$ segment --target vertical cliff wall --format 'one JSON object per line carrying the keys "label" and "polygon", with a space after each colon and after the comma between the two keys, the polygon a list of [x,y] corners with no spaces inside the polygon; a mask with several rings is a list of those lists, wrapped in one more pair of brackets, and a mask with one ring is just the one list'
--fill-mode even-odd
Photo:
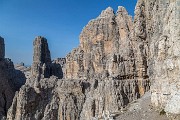
{"label": "vertical cliff wall", "polygon": [[137,72],[135,64],[135,55],[134,57],[135,52],[133,49],[133,45],[132,38],[133,28],[132,17],[128,15],[127,10],[123,7],[119,7],[117,13],[115,14],[112,8],[109,7],[100,14],[97,18],[92,20],[85,26],[80,35],[80,46],[72,51],[67,57],[66,66],[66,73],[65,78],[79,78],[86,79],[96,77],[102,77],[103,74],[107,74],[112,77],[122,79],[137,77]]}
{"label": "vertical cliff wall", "polygon": [[[100,14],[97,18],[92,20],[85,26],[80,35],[80,46],[67,55],[66,60],[65,74],[65,78],[69,79],[81,79],[100,78],[104,78],[109,77],[118,80],[126,80],[130,79],[134,80],[138,80],[140,87],[140,92],[142,96],[146,90],[142,87],[144,81],[148,80],[148,74],[147,67],[148,69],[147,60],[147,56],[148,52],[147,41],[143,41],[147,36],[142,34],[146,33],[142,33],[140,31],[139,36],[137,32],[135,39],[134,30],[132,18],[128,13],[124,7],[119,6],[117,11],[118,12],[114,13],[113,9],[109,7]],[[141,29],[141,30],[145,28],[136,28],[137,30]],[[145,24],[140,22],[139,20],[139,24]]]}
{"label": "vertical cliff wall", "polygon": [[169,113],[180,114],[180,107],[178,107],[180,99],[180,92],[179,69],[180,51],[179,47],[180,33],[180,12],[179,14],[180,8],[180,0],[150,0],[152,1],[144,0],[139,0],[136,7],[135,14],[135,33],[137,40],[141,40],[143,44],[143,48],[146,52],[148,57],[148,67],[149,74],[152,84],[151,89],[152,95],[151,99],[153,105],[161,108],[165,109],[165,111]]}

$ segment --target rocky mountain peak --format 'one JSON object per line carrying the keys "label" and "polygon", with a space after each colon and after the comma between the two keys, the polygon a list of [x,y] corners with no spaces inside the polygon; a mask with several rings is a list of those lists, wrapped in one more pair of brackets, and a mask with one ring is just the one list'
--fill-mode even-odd
{"label": "rocky mountain peak", "polygon": [[36,37],[33,43],[34,47],[34,53],[33,62],[38,62],[44,64],[44,63],[47,64],[51,62],[51,58],[50,53],[48,46],[47,39],[41,36],[37,36],[39,37]]}
{"label": "rocky mountain peak", "polygon": [[117,10],[116,14],[127,14],[128,16],[128,13],[126,9],[124,9],[126,8],[122,6],[118,6],[118,10]]}
{"label": "rocky mountain peak", "polygon": [[101,13],[98,18],[107,18],[112,17],[116,14],[114,14],[114,10],[110,7],[107,8],[101,12]]}

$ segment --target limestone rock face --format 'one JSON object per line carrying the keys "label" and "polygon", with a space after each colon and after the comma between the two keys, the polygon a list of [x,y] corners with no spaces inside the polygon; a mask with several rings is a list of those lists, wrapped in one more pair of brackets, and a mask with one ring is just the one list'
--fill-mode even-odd
{"label": "limestone rock face", "polygon": [[[151,100],[153,105],[165,109],[166,113],[180,114],[179,104],[180,98],[179,100],[180,88],[180,79],[179,81],[180,73],[179,69],[180,51],[179,47],[180,41],[179,43],[180,37],[180,13],[179,15],[180,7],[180,0],[139,0],[136,7],[135,14],[135,33],[138,38],[142,41],[143,45],[143,50],[148,50],[145,48],[149,48],[148,57],[148,64],[149,68],[148,69],[150,78],[152,82],[151,90],[152,94]],[[146,42],[148,42],[148,47],[146,43]]]}
{"label": "limestone rock face", "polygon": [[[0,62],[0,87],[1,85],[0,94],[0,118],[1,120],[4,115],[5,117],[8,109],[11,105],[15,92],[15,87],[13,83],[12,77],[14,77],[8,72],[12,72],[12,62],[7,59],[1,59]],[[9,68],[10,66],[10,70]],[[9,75],[11,76],[8,76]]]}
{"label": "limestone rock face", "polygon": [[[133,26],[132,17],[128,15],[128,14],[124,7],[119,7],[117,13],[116,11],[116,15],[113,10],[109,7],[101,13],[99,17],[95,19],[90,21],[85,27],[82,32],[80,36],[80,46],[72,51],[71,53],[67,55],[66,61],[66,65],[65,78],[82,78],[86,79],[96,77],[100,77],[100,78],[104,75],[123,80],[128,79],[143,78],[147,78],[147,66],[146,61],[143,54],[138,53],[135,48],[139,49],[138,44],[133,38]],[[136,62],[139,57],[142,59],[138,61],[138,64]],[[141,65],[143,67],[139,68],[137,65]]]}
{"label": "limestone rock face", "polygon": [[4,39],[0,37],[0,119],[4,119],[2,118],[5,117],[7,113],[7,111],[11,105],[13,100],[14,94],[15,96],[15,91],[19,89],[21,86],[21,85],[25,83],[25,77],[23,73],[16,70],[15,71],[13,63],[10,59],[6,58],[5,57],[5,50]]}
{"label": "limestone rock face", "polygon": [[[139,89],[140,85],[139,86],[138,80],[119,80],[107,79],[103,79],[101,80],[100,79],[93,81],[90,85],[89,92],[86,92],[86,98],[81,114],[81,119],[84,120],[85,117],[87,120],[91,120],[92,118],[97,119],[109,119],[113,114],[115,115],[119,112],[123,110],[129,103],[141,97]],[[143,88],[147,90],[149,89],[149,82],[146,80],[144,80],[143,83],[144,84]]]}
{"label": "limestone rock face", "polygon": [[[148,52],[147,41],[142,40],[145,38],[137,36],[138,32],[135,36],[134,28],[132,20],[132,17],[128,15],[127,10],[123,7],[119,6],[115,15],[113,9],[109,7],[100,14],[96,19],[92,20],[86,25],[81,33],[80,38],[80,46],[72,51],[71,53],[67,55],[66,59],[65,74],[65,78],[87,79],[94,78],[112,78],[118,80],[138,80],[139,86],[139,90],[141,96],[146,91],[143,86],[143,81],[145,80],[149,81],[148,71],[147,56]],[[140,21],[139,24],[143,24]],[[141,28],[136,28],[139,29]]]}

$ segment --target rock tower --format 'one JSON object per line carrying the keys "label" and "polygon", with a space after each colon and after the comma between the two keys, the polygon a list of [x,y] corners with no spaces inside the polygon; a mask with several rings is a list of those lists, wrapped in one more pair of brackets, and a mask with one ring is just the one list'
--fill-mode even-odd
{"label": "rock tower", "polygon": [[0,35],[0,59],[5,58],[5,50],[4,37],[3,39]]}
{"label": "rock tower", "polygon": [[43,37],[39,36],[36,38],[35,39],[33,43],[34,49],[33,61],[31,73],[32,73],[32,76],[37,77],[41,77],[39,76],[44,75],[42,76],[46,78],[50,77],[51,72],[50,74],[51,69],[50,71],[51,59],[50,52],[48,46],[47,39]]}

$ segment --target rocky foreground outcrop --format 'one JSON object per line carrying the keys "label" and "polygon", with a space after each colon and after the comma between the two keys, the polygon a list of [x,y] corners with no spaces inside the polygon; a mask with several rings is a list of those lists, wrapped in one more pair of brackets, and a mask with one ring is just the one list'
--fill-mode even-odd
{"label": "rocky foreground outcrop", "polygon": [[1,36],[0,39],[0,119],[4,119],[2,118],[5,117],[10,106],[11,106],[13,98],[15,94],[15,91],[19,89],[21,86],[21,85],[25,83],[25,79],[26,79],[23,73],[19,71],[14,69],[14,67],[13,63],[10,59],[6,58],[5,57],[5,47],[4,40]]}

